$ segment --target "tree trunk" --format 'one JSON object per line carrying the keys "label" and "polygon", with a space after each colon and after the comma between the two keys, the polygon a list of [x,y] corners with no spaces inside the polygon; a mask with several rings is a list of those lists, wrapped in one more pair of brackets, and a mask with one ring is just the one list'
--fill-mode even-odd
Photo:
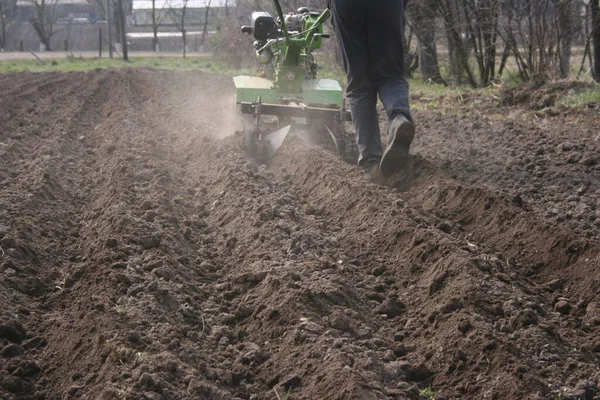
{"label": "tree trunk", "polygon": [[187,0],[185,0],[183,6],[181,22],[181,29],[183,45],[183,56],[184,60],[186,58],[187,46],[187,32],[185,28],[185,19],[187,7]]}
{"label": "tree trunk", "polygon": [[422,78],[426,82],[430,81],[436,83],[445,83],[440,73],[437,55],[435,30],[436,16],[435,4],[431,1],[420,1],[409,4],[408,11],[408,16],[413,30],[417,39],[420,67]]}
{"label": "tree trunk", "polygon": [[31,21],[34,29],[38,35],[40,41],[45,47],[45,51],[51,51],[50,39],[52,35],[52,24],[51,20],[54,16],[49,16],[47,6],[45,0],[41,0],[40,2],[34,1],[34,5],[36,13],[35,17]]}
{"label": "tree trunk", "polygon": [[128,49],[126,37],[126,21],[123,4],[123,0],[118,0],[119,16],[120,27],[123,59],[126,61],[129,61],[128,56]]}
{"label": "tree trunk", "polygon": [[201,39],[201,44],[199,45],[203,48],[206,35],[207,34],[208,22],[209,15],[211,3],[212,0],[209,0],[206,5],[205,16],[203,31]]}
{"label": "tree trunk", "polygon": [[600,5],[599,0],[592,0],[591,2],[592,22],[593,30],[592,34],[593,42],[594,63],[593,67],[594,79],[598,82],[600,82]]}
{"label": "tree trunk", "polygon": [[560,44],[560,77],[564,79],[569,77],[571,62],[571,51],[573,38],[577,32],[577,24],[576,20],[578,11],[577,6],[577,1],[569,0],[564,2],[558,7],[559,19],[559,32],[561,33]]}
{"label": "tree trunk", "polygon": [[1,27],[0,46],[0,50],[3,50],[5,46],[6,29],[4,15],[2,7],[2,3],[0,1],[0,21]]}
{"label": "tree trunk", "polygon": [[122,30],[121,21],[120,8],[118,2],[118,0],[116,6],[114,9],[114,13],[112,17],[115,22],[115,42],[117,45],[122,43],[122,37],[121,28]]}
{"label": "tree trunk", "polygon": [[151,15],[152,19],[153,39],[152,44],[153,42],[153,50],[154,52],[158,51],[158,47],[159,43],[158,38],[158,22],[156,12],[156,0],[152,0],[152,13]]}
{"label": "tree trunk", "polygon": [[462,84],[462,76],[457,55],[457,49],[454,37],[453,38],[452,26],[454,22],[450,13],[451,11],[452,3],[448,0],[445,2],[440,2],[438,7],[443,18],[448,50],[449,62],[449,68],[450,74],[458,84]]}

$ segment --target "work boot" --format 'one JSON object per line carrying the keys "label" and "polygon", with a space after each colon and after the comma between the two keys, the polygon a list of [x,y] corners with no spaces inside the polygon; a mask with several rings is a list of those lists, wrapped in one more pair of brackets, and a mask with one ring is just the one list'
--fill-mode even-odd
{"label": "work boot", "polygon": [[398,115],[389,123],[388,132],[388,141],[387,146],[383,154],[380,165],[381,173],[385,178],[398,172],[407,164],[409,157],[409,150],[415,134],[415,128],[413,123],[409,121],[404,115]]}
{"label": "work boot", "polygon": [[362,166],[363,172],[364,174],[369,176],[370,180],[373,182],[380,182],[382,179],[379,162],[377,161],[372,161]]}

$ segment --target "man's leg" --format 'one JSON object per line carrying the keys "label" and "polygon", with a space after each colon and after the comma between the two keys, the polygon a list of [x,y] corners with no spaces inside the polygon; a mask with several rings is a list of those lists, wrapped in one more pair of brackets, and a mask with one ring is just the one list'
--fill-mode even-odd
{"label": "man's leg", "polygon": [[409,100],[409,87],[404,77],[404,24],[405,0],[374,0],[370,4],[367,14],[367,20],[369,44],[370,74],[374,84],[378,89],[379,96],[386,110],[389,119],[388,134],[388,142],[383,154],[381,162],[381,173],[385,176],[391,175],[404,167],[408,160],[410,146],[414,137],[414,128],[410,111]]}
{"label": "man's leg", "polygon": [[359,165],[367,167],[379,162],[383,152],[381,144],[378,115],[377,110],[377,89],[373,84],[369,74],[369,53],[367,32],[366,5],[370,2],[366,0],[334,0],[333,5],[333,21],[336,35],[343,57],[344,66],[348,80],[347,96],[352,114],[354,128],[357,135],[357,140],[359,151]]}
{"label": "man's leg", "polygon": [[391,120],[398,115],[403,115],[408,119],[412,121],[409,103],[409,85],[405,79],[404,68],[405,43],[404,32],[406,0],[372,0],[367,11],[367,35],[369,39],[368,47],[369,51],[369,73],[374,85],[378,90],[379,96],[386,110],[389,120]]}

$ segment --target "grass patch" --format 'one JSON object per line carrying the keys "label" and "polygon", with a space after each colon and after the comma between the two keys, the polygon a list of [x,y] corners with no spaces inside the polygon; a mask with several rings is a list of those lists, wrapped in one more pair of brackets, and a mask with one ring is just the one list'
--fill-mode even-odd
{"label": "grass patch", "polygon": [[500,87],[473,88],[469,86],[445,85],[424,82],[420,79],[416,77],[408,80],[410,87],[410,96],[411,108],[415,111],[438,111],[443,113],[455,111],[459,107],[466,106],[472,107],[481,104],[492,105],[498,103]]}
{"label": "grass patch", "polygon": [[426,400],[435,400],[435,393],[430,386],[429,388],[421,389],[419,393],[421,397],[422,398]]}
{"label": "grass patch", "polygon": [[[222,62],[217,61],[209,55],[192,55],[186,58],[170,56],[140,57],[132,57],[128,63],[121,59],[70,57],[64,57],[45,59],[43,64],[33,58],[24,60],[8,60],[0,61],[0,73],[19,72],[68,72],[133,67],[148,68],[171,71],[198,71],[223,74],[231,76],[238,75],[246,75],[257,76],[259,65],[249,68],[235,69]],[[499,104],[500,87],[494,86],[483,88],[473,88],[461,85],[451,85],[447,86],[422,82],[417,70],[414,78],[409,80],[411,100],[411,107],[416,111],[437,111],[443,114],[453,112],[462,107],[472,107],[483,104],[488,106]],[[600,105],[600,85],[583,87],[576,91],[568,91],[561,95],[556,104],[571,108],[581,108],[591,104]],[[331,60],[331,55],[323,52],[314,54],[320,68],[318,77],[337,80],[344,88],[347,83],[346,76],[342,68]],[[502,87],[518,86],[518,73],[503,77]]]}
{"label": "grass patch", "polygon": [[64,72],[87,71],[98,69],[106,69],[130,67],[142,67],[173,71],[198,71],[229,74],[248,73],[252,71],[241,71],[232,69],[221,63],[215,61],[209,56],[194,56],[184,59],[181,57],[132,57],[128,63],[121,59],[70,57],[43,60],[45,64],[42,64],[38,61],[34,59],[28,60],[14,60],[0,61],[0,73],[17,72]]}
{"label": "grass patch", "polygon": [[570,108],[578,108],[590,105],[594,105],[596,106],[600,105],[600,85],[596,85],[593,87],[588,87],[577,90],[567,94],[565,96],[558,100],[557,104],[563,106]]}

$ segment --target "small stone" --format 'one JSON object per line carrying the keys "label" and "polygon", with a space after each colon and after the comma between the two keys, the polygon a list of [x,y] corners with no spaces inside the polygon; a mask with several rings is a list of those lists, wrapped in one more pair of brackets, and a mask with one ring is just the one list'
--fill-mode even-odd
{"label": "small stone", "polygon": [[6,324],[0,324],[0,339],[6,339],[13,343],[19,343],[25,339],[26,333],[25,329],[19,322],[15,321],[11,321]]}
{"label": "small stone", "polygon": [[494,350],[497,348],[497,344],[495,341],[491,340],[483,344],[482,349],[482,351],[486,352]]}
{"label": "small stone", "polygon": [[142,387],[147,388],[151,388],[155,386],[155,381],[151,374],[144,372],[140,377],[138,381],[139,385]]}
{"label": "small stone", "polygon": [[211,261],[204,260],[206,261],[202,261],[199,266],[201,269],[208,270],[206,271],[212,272],[216,271],[215,265],[210,262]]}
{"label": "small stone", "polygon": [[394,347],[393,351],[396,357],[403,357],[405,356],[410,352],[408,348],[403,345],[399,345],[399,346]]}
{"label": "small stone", "polygon": [[232,326],[236,324],[237,320],[236,316],[234,314],[228,313],[222,313],[220,317],[221,317],[222,322],[226,325],[228,325]]}
{"label": "small stone", "polygon": [[301,378],[297,374],[293,374],[282,382],[282,386],[287,390],[285,391],[295,388],[299,387],[301,383]]}
{"label": "small stone", "polygon": [[82,372],[76,372],[72,374],[71,379],[72,381],[76,381],[81,379],[84,376]]}
{"label": "small stone", "polygon": [[140,333],[136,331],[133,331],[128,334],[128,340],[133,343],[140,343],[142,339]]}
{"label": "small stone", "polygon": [[394,318],[401,315],[406,311],[406,307],[404,303],[398,300],[398,297],[392,296],[387,299],[380,307],[378,310],[379,314],[385,314],[389,318]]}
{"label": "small stone", "polygon": [[245,353],[242,358],[242,364],[249,364],[252,362],[261,362],[263,358],[263,355],[259,346],[250,342],[245,344],[244,351]]}
{"label": "small stone", "polygon": [[41,337],[35,337],[33,338],[28,340],[23,343],[22,346],[25,349],[30,350],[28,349],[42,348],[46,346],[47,344],[47,340]]}
{"label": "small stone", "polygon": [[154,248],[159,247],[161,240],[160,238],[154,235],[150,236],[148,236],[139,238],[137,243],[141,246],[146,250]]}
{"label": "small stone", "polygon": [[156,292],[158,289],[158,283],[155,281],[151,281],[146,287],[146,291],[150,293]]}
{"label": "small stone", "polygon": [[462,303],[457,299],[451,299],[447,304],[442,307],[441,312],[444,314],[448,314],[456,311],[461,309],[462,307]]}
{"label": "small stone", "polygon": [[241,305],[235,310],[235,315],[238,320],[242,320],[247,318],[251,316],[253,312],[253,309],[249,307],[242,305]]}
{"label": "small stone", "polygon": [[206,393],[207,389],[207,385],[204,383],[194,378],[191,378],[187,387],[187,394],[190,395],[198,395]]}
{"label": "small stone", "polygon": [[10,358],[15,357],[22,354],[23,353],[23,349],[19,345],[15,344],[10,344],[2,349],[0,352],[0,355],[6,358]]}
{"label": "small stone", "polygon": [[154,207],[153,203],[149,200],[147,200],[143,202],[140,208],[143,210],[149,210],[153,208],[155,208]]}
{"label": "small stone", "polygon": [[415,369],[414,367],[412,379],[415,382],[423,382],[428,380],[433,376],[433,372],[426,367],[425,364],[419,364]]}
{"label": "small stone", "polygon": [[25,361],[20,363],[18,367],[12,374],[13,376],[17,376],[21,378],[36,376],[36,377],[40,375],[41,371],[41,367],[37,362],[33,361]]}
{"label": "small stone", "polygon": [[160,394],[155,392],[144,392],[143,396],[142,397],[143,400],[162,400],[166,399]]}
{"label": "small stone", "polygon": [[442,221],[444,222],[440,222],[437,226],[437,230],[438,229],[443,232],[449,234],[451,234],[453,230],[453,226],[448,222],[446,221]]}
{"label": "small stone", "polygon": [[573,150],[575,146],[574,145],[574,144],[568,142],[564,142],[559,146],[561,150],[567,152]]}
{"label": "small stone", "polygon": [[146,170],[141,171],[135,175],[134,174],[134,179],[139,181],[143,181],[147,182],[151,181],[155,177],[155,173],[151,170],[150,169],[146,169]]}
{"label": "small stone", "polygon": [[85,387],[81,385],[72,385],[68,390],[68,395],[72,397],[78,395],[79,391]]}
{"label": "small stone", "polygon": [[518,314],[514,320],[513,327],[516,328],[520,326],[526,328],[532,325],[538,325],[538,320],[536,312],[530,309],[526,309]]}
{"label": "small stone", "polygon": [[585,318],[584,322],[588,325],[595,326],[600,325],[600,302],[590,302],[586,307],[586,311]]}
{"label": "small stone", "polygon": [[142,218],[146,221],[151,223],[155,221],[155,220],[158,215],[158,213],[154,211],[147,211]]}
{"label": "small stone", "polygon": [[7,391],[11,393],[20,393],[23,389],[24,384],[22,379],[18,377],[14,376],[6,376],[4,377],[0,376],[0,387]]}
{"label": "small stone", "polygon": [[458,330],[464,334],[465,334],[472,329],[472,325],[470,321],[468,320],[463,320],[457,325]]}
{"label": "small stone", "polygon": [[301,326],[304,330],[315,334],[322,334],[325,332],[325,328],[323,326],[316,323],[312,321],[302,322]]}
{"label": "small stone", "polygon": [[389,350],[384,354],[383,359],[384,361],[389,362],[395,361],[397,358],[394,351],[390,350]]}
{"label": "small stone", "polygon": [[330,318],[330,323],[331,327],[340,331],[345,332],[350,332],[353,330],[351,324],[352,326],[352,321],[348,315],[342,311],[339,310],[335,310]]}
{"label": "small stone", "polygon": [[556,311],[563,315],[567,315],[571,312],[572,308],[572,306],[568,301],[562,300],[556,303],[554,307],[555,311]]}
{"label": "small stone", "polygon": [[555,291],[559,290],[563,288],[566,282],[564,279],[555,279],[545,283],[544,286],[548,287],[551,291]]}

